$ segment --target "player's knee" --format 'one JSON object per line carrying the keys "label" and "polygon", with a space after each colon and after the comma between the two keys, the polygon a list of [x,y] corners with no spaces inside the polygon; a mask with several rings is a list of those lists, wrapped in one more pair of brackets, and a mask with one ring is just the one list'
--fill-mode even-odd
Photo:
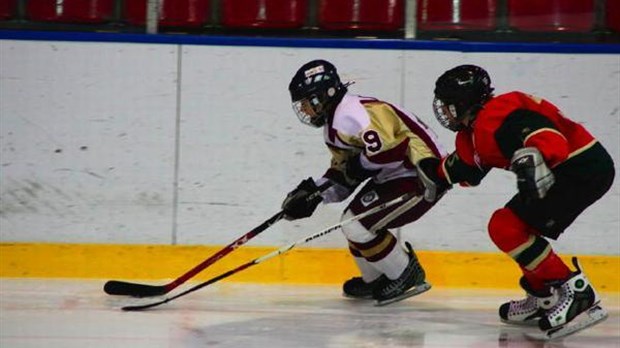
{"label": "player's knee", "polygon": [[[353,221],[353,222],[346,224],[342,226],[342,231],[346,238],[350,241],[357,243],[365,243],[375,238],[375,234],[366,228],[358,221]],[[348,209],[342,216],[341,221],[353,217],[353,213]]]}
{"label": "player's knee", "polygon": [[494,212],[488,224],[488,232],[491,239],[499,249],[505,252],[511,251],[516,247],[520,245],[530,237],[529,228],[524,222],[509,209],[503,208]]}

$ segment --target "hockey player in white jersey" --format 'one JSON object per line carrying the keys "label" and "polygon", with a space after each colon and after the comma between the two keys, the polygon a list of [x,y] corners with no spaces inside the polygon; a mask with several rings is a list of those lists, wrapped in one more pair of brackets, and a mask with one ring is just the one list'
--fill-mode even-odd
{"label": "hockey player in white jersey", "polygon": [[[305,64],[296,72],[289,86],[294,111],[302,123],[323,129],[324,140],[332,155],[331,164],[322,177],[303,180],[295,189],[288,194],[282,205],[286,219],[293,220],[311,216],[320,202],[328,203],[343,201],[363,182],[369,179],[343,212],[342,219],[347,219],[409,192],[415,193],[414,197],[395,206],[341,227],[348,242],[350,251],[362,275],[352,278],[343,284],[345,297],[375,299],[378,305],[388,304],[426,291],[431,285],[425,281],[425,272],[409,243],[405,242],[407,249],[403,249],[391,230],[416,221],[428,211],[445,192],[441,189],[437,192],[426,191],[417,176],[416,165],[420,160],[431,157],[440,158],[446,154],[432,131],[414,115],[392,104],[373,98],[348,94],[348,84],[342,83],[334,65],[324,60],[315,60]],[[319,191],[319,187],[328,181],[334,184],[315,199],[309,201],[305,198]]]}

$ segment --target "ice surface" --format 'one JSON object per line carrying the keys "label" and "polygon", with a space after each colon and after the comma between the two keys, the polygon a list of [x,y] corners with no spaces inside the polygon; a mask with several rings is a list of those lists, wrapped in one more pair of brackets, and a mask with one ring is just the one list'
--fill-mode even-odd
{"label": "ice surface", "polygon": [[503,301],[522,296],[518,291],[463,290],[434,288],[425,294],[383,307],[375,307],[372,301],[344,299],[338,286],[289,286],[230,283],[216,284],[158,307],[141,312],[122,312],[119,307],[161,299],[137,299],[108,296],[102,292],[104,281],[0,279],[0,348],[43,347],[47,348],[122,347],[236,347],[286,348],[349,347],[470,347],[474,348],[501,347],[540,348],[545,347],[588,348],[620,347],[620,293],[603,293],[603,303],[611,317],[601,324],[557,342],[546,343],[529,341],[523,334],[537,329],[511,326],[499,322],[496,309]]}

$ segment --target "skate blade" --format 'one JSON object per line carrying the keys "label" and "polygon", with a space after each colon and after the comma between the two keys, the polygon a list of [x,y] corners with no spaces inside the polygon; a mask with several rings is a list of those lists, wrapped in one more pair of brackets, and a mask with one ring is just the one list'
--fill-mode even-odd
{"label": "skate blade", "polygon": [[525,333],[526,337],[538,341],[547,341],[562,338],[570,335],[597,324],[609,317],[607,311],[598,305],[596,305],[578,316],[572,321],[562,327],[556,328],[540,333]]}
{"label": "skate blade", "polygon": [[500,321],[506,324],[518,326],[527,327],[537,327],[539,319],[533,319],[525,321],[513,321],[507,320],[500,318]]}
{"label": "skate blade", "polygon": [[407,298],[421,294],[431,289],[432,285],[426,282],[406,292],[399,296],[390,299],[384,300],[378,300],[375,302],[375,306],[384,306],[396,302],[400,301]]}
{"label": "skate blade", "polygon": [[373,299],[372,295],[362,296],[354,296],[344,293],[343,292],[342,296],[349,299],[356,300],[364,301],[367,300],[371,300]]}

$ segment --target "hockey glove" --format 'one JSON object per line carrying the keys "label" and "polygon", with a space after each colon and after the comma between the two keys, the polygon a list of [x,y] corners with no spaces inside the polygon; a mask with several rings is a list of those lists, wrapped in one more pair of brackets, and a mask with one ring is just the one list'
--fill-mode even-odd
{"label": "hockey glove", "polygon": [[554,175],[546,164],[542,155],[538,149],[534,147],[526,147],[515,151],[511,160],[511,164],[510,169],[517,175],[517,185],[521,198],[526,202],[535,199],[541,199],[545,197],[548,191],[555,182]]}
{"label": "hockey glove", "polygon": [[451,184],[447,180],[440,178],[437,172],[438,167],[440,164],[439,158],[429,157],[421,160],[416,164],[416,167],[418,172],[418,176],[424,187],[424,199],[429,202],[436,202],[447,190],[451,188]]}
{"label": "hockey glove", "polygon": [[308,217],[312,215],[318,205],[322,200],[321,191],[312,178],[309,178],[302,181],[297,187],[297,188],[290,192],[282,204],[282,210],[284,213],[284,218],[288,220],[294,220]]}
{"label": "hockey glove", "polygon": [[353,156],[348,159],[346,165],[346,176],[351,179],[360,183],[369,178],[377,174],[381,170],[373,170],[367,169],[362,166],[360,156],[362,155],[360,154]]}

